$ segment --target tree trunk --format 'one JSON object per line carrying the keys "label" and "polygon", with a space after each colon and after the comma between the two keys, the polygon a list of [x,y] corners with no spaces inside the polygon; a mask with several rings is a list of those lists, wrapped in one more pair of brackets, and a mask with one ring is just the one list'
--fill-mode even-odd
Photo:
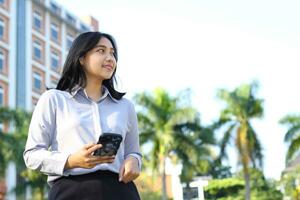
{"label": "tree trunk", "polygon": [[250,200],[250,190],[251,192],[250,187],[250,175],[248,171],[249,170],[245,170],[244,172],[245,188],[245,200]]}
{"label": "tree trunk", "polygon": [[34,199],[39,200],[44,200],[44,189],[40,187],[38,188],[36,188],[34,194]]}
{"label": "tree trunk", "polygon": [[186,197],[186,200],[190,200],[190,182],[187,182],[186,185],[187,191],[189,192]]}
{"label": "tree trunk", "polygon": [[43,200],[41,195],[39,191],[36,191],[34,194],[34,199],[39,200]]}
{"label": "tree trunk", "polygon": [[241,123],[243,124],[238,128],[238,133],[236,141],[237,148],[239,152],[239,154],[242,164],[243,168],[243,172],[245,183],[245,200],[250,200],[250,175],[248,165],[249,167],[250,154],[247,143],[248,143],[247,134],[247,126],[245,123]]}
{"label": "tree trunk", "polygon": [[162,168],[163,166],[162,173],[162,200],[167,200],[167,196],[166,183],[166,173],[165,169],[166,165],[166,159],[167,158],[163,157],[163,161],[162,166],[163,164]]}
{"label": "tree trunk", "polygon": [[19,193],[17,190],[16,194],[17,192],[17,199],[26,199],[26,182],[24,178],[24,177],[21,176],[21,172],[24,170],[24,166],[22,166],[18,165],[18,162],[15,162],[16,166],[16,171],[17,175],[16,180],[17,178],[16,183],[17,185],[14,187],[19,187]]}

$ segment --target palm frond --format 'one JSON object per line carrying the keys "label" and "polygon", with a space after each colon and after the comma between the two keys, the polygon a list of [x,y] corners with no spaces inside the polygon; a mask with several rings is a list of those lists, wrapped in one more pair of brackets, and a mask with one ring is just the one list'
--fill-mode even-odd
{"label": "palm frond", "polygon": [[262,168],[263,168],[263,161],[262,146],[258,138],[257,134],[253,128],[250,123],[247,124],[248,128],[247,134],[248,144],[248,148],[250,152],[250,154],[251,160],[254,166],[255,169],[256,167],[256,161],[258,161],[258,165]]}
{"label": "palm frond", "polygon": [[300,116],[298,115],[293,114],[295,115],[293,115],[289,114],[291,115],[287,115],[281,119],[280,119],[279,123],[283,125],[287,125],[288,127],[292,127],[296,125],[300,124]]}
{"label": "palm frond", "polygon": [[289,142],[291,141],[296,137],[300,135],[300,123],[298,124],[293,126],[289,128],[285,135],[284,140],[285,142]]}
{"label": "palm frond", "polygon": [[153,144],[154,146],[151,152],[151,167],[153,171],[157,171],[159,170],[160,156],[160,150],[161,144],[160,146],[160,141],[156,139],[154,143]]}
{"label": "palm frond", "polygon": [[140,133],[139,137],[141,145],[142,145],[148,142],[148,141],[152,141],[155,136],[155,132],[154,132],[150,130],[151,131],[145,131],[144,129],[144,131]]}
{"label": "palm frond", "polygon": [[288,151],[286,157],[286,163],[290,162],[297,154],[298,152],[299,154],[300,144],[300,136],[298,136],[298,137],[294,139],[291,143],[288,148]]}
{"label": "palm frond", "polygon": [[225,158],[227,158],[226,150],[225,152],[227,146],[230,141],[231,135],[233,131],[233,130],[236,126],[236,124],[231,124],[233,125],[230,125],[228,129],[225,132],[223,137],[220,142],[220,152],[219,157],[220,159]]}

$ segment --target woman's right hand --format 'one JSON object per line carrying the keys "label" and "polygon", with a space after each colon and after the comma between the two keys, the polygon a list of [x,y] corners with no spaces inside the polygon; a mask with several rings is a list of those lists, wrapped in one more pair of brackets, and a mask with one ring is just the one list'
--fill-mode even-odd
{"label": "woman's right hand", "polygon": [[99,164],[104,163],[112,163],[114,160],[115,156],[93,156],[92,153],[96,150],[102,147],[102,145],[100,144],[88,143],[90,144],[86,144],[85,146],[75,153],[70,155],[68,158],[64,168],[65,170],[75,168],[92,168]]}

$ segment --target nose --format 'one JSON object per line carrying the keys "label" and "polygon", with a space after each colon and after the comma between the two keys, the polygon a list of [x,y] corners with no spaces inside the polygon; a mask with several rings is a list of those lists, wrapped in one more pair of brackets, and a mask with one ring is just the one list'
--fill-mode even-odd
{"label": "nose", "polygon": [[106,60],[109,61],[113,61],[114,59],[114,55],[110,54],[107,54],[106,56]]}

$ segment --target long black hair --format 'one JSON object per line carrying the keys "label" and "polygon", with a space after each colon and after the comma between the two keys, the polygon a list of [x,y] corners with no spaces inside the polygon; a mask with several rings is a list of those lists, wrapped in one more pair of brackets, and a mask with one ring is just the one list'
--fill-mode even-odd
{"label": "long black hair", "polygon": [[[82,66],[79,61],[82,57],[86,55],[86,53],[95,47],[98,43],[100,39],[104,37],[108,39],[111,43],[114,49],[114,56],[117,62],[118,60],[117,46],[114,38],[110,35],[105,33],[97,32],[86,32],[79,35],[73,42],[65,62],[63,68],[62,76],[58,82],[56,89],[71,92],[77,84],[78,85],[85,88],[86,84],[86,76]],[[102,84],[107,88],[112,96],[116,99],[120,100],[126,93],[121,93],[115,90],[114,86],[114,82],[116,82],[115,74],[116,72],[116,68],[112,75],[111,79],[104,80]]]}

